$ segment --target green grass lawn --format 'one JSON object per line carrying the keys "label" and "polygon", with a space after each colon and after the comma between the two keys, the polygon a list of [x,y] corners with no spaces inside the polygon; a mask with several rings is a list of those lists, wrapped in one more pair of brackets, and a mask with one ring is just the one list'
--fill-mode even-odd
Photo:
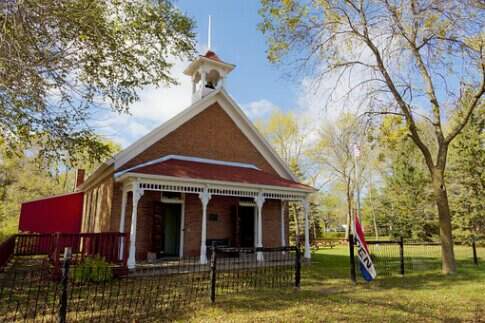
{"label": "green grass lawn", "polygon": [[450,276],[444,276],[436,268],[419,270],[402,277],[398,275],[380,275],[377,280],[371,283],[366,283],[360,280],[355,286],[349,281],[347,250],[344,246],[331,249],[321,250],[313,254],[312,264],[304,267],[302,286],[299,291],[284,289],[265,290],[218,297],[215,305],[204,306],[198,310],[180,317],[180,321],[203,322],[328,322],[485,322],[485,260],[479,268],[464,259],[470,256],[464,254],[457,274]]}

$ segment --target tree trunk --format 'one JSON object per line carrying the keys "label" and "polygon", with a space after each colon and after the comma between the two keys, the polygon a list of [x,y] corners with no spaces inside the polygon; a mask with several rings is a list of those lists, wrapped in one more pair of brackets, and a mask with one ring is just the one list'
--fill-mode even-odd
{"label": "tree trunk", "polygon": [[451,216],[448,199],[446,187],[444,180],[444,170],[436,168],[432,170],[432,184],[439,217],[441,246],[442,254],[442,272],[445,274],[451,274],[456,272],[456,265],[452,232]]}

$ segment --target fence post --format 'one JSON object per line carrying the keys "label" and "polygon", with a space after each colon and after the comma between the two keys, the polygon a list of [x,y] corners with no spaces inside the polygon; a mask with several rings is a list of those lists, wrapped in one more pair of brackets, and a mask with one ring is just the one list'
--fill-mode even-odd
{"label": "fence post", "polygon": [[351,281],[354,283],[356,283],[356,268],[355,264],[354,247],[354,237],[352,233],[349,233],[348,238],[349,247],[350,273]]}
{"label": "fence post", "polygon": [[472,239],[473,258],[473,261],[475,265],[478,265],[478,259],[476,247],[476,241],[474,237]]}
{"label": "fence post", "polygon": [[301,282],[301,248],[299,240],[296,245],[295,260],[295,288],[298,289],[300,288]]}
{"label": "fence post", "polygon": [[61,282],[61,294],[59,308],[59,323],[65,323],[66,321],[67,308],[68,288],[69,268],[72,255],[72,250],[69,246],[64,249],[64,255],[62,271]]}
{"label": "fence post", "polygon": [[210,295],[211,303],[215,303],[216,293],[216,270],[217,270],[216,266],[217,260],[217,256],[216,254],[217,250],[214,244],[214,242],[210,248],[211,252],[210,269],[210,280],[211,286]]}
{"label": "fence post", "polygon": [[402,236],[401,236],[399,241],[400,251],[400,274],[404,276],[405,272],[404,254],[404,240]]}

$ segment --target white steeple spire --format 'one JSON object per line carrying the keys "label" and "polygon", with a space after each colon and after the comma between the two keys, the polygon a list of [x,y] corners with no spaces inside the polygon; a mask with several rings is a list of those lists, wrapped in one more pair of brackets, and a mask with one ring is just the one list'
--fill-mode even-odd
{"label": "white steeple spire", "polygon": [[208,19],[208,50],[211,50],[211,31],[212,33],[211,26],[211,17],[209,14]]}

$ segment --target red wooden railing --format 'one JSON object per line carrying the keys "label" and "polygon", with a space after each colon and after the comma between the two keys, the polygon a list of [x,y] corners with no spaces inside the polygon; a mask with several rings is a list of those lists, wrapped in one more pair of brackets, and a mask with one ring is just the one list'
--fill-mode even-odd
{"label": "red wooden railing", "polygon": [[12,256],[14,255],[16,236],[14,235],[1,242],[0,245],[0,269],[4,267]]}
{"label": "red wooden railing", "polygon": [[[125,268],[128,256],[129,240],[129,234],[117,232],[104,232],[102,233],[44,233],[18,234],[13,236],[0,245],[0,268],[4,265],[12,255],[26,256],[27,255],[48,255],[56,268],[58,268],[60,263],[60,256],[66,247],[72,248],[73,261],[79,262],[86,257],[92,257],[97,256],[102,258],[108,262],[120,265]],[[120,248],[123,244],[123,255],[120,254]]]}

